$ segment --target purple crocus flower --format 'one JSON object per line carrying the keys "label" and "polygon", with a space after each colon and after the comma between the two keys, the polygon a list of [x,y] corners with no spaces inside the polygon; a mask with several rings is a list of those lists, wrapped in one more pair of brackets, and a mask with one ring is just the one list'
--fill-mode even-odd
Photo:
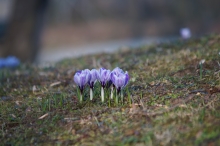
{"label": "purple crocus flower", "polygon": [[110,77],[111,71],[104,68],[100,68],[98,74],[98,79],[101,84],[102,87],[104,88],[110,79]]}
{"label": "purple crocus flower", "polygon": [[111,75],[111,80],[115,86],[118,92],[122,91],[120,90],[122,89],[128,84],[129,80],[129,76],[126,70],[125,74],[123,71],[121,72],[114,71],[116,72],[112,72]]}
{"label": "purple crocus flower", "polygon": [[101,84],[102,88],[101,86],[101,99],[103,103],[104,101],[104,89],[107,83],[109,82],[110,78],[111,71],[103,68],[100,68],[98,74],[98,79]]}
{"label": "purple crocus flower", "polygon": [[98,76],[98,71],[96,69],[92,69],[90,72],[90,77],[91,75],[90,81],[89,79],[88,83],[91,89],[92,88],[93,88],[95,83],[96,83]]}
{"label": "purple crocus flower", "polygon": [[[118,74],[123,73],[124,73],[124,71],[118,67],[117,67],[114,69],[113,70],[111,73],[111,74],[114,73],[118,75]],[[111,87],[111,93],[110,98],[113,99],[113,92],[115,87],[114,83]],[[110,78],[111,83],[112,85],[111,76]]]}
{"label": "purple crocus flower", "polygon": [[[123,101],[123,91],[122,93],[121,90],[128,84],[129,80],[129,76],[126,70],[125,74],[124,71],[118,67],[114,69],[111,73],[111,80],[113,84],[116,88],[117,89],[116,98],[116,103],[118,103],[118,94],[121,92],[121,95],[122,103]],[[112,87],[111,94],[111,100],[113,97],[113,89]]]}
{"label": "purple crocus flower", "polygon": [[91,77],[90,72],[88,69],[84,69],[86,70],[77,71],[75,75],[74,76],[74,80],[75,82],[78,86],[81,91],[82,92],[84,88],[85,85],[87,84]]}
{"label": "purple crocus flower", "polygon": [[90,81],[89,79],[88,83],[90,87],[90,100],[94,99],[93,98],[93,92],[94,84],[96,83],[98,76],[98,71],[96,69],[92,69],[90,72],[90,77],[91,75]]}
{"label": "purple crocus flower", "polygon": [[[114,68],[116,69],[112,69],[114,70],[110,73],[113,74],[114,74],[118,76],[121,74],[125,74],[123,70],[118,67]],[[110,78],[111,80],[111,77]]]}
{"label": "purple crocus flower", "polygon": [[82,97],[83,91],[85,86],[91,78],[90,71],[91,70],[86,69],[85,70],[77,71],[75,75],[74,76],[74,81],[78,86],[80,90],[81,95],[80,96],[80,102],[82,102]]}

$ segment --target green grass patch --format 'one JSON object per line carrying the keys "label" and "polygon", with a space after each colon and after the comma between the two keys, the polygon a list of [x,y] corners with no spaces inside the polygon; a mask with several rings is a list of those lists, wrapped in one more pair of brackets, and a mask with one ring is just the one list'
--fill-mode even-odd
{"label": "green grass patch", "polygon": [[[219,53],[220,47],[220,35],[211,35],[197,39],[193,39],[186,41],[177,41],[164,44],[145,46],[139,48],[122,51],[112,54],[100,54],[81,57],[74,59],[66,59],[61,61],[52,67],[41,68],[31,65],[23,64],[14,70],[6,69],[0,69],[0,140],[3,145],[119,145],[202,145],[220,145],[220,71],[220,57]],[[94,88],[94,97],[91,102],[89,98],[89,86],[84,90],[82,103],[79,102],[79,93],[78,88],[73,82],[73,76],[77,70],[88,68],[100,68],[101,66],[110,69],[112,69],[118,66],[124,70],[127,70],[130,76],[130,81],[123,93],[123,99],[119,98],[117,105],[115,99],[110,99],[110,89],[105,89],[105,102],[102,104],[100,95],[101,87],[97,82]],[[205,61],[201,66],[200,61],[204,59]]]}

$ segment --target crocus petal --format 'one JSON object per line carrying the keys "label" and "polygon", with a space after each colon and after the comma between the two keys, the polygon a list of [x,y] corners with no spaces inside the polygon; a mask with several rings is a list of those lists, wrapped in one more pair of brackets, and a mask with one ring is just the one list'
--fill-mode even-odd
{"label": "crocus petal", "polygon": [[79,76],[81,72],[82,71],[77,71],[75,75],[74,76],[74,81],[78,86],[80,83],[80,76]]}
{"label": "crocus petal", "polygon": [[124,71],[118,67],[115,68],[115,70],[114,68],[112,72],[115,72],[117,74],[124,73]]}
{"label": "crocus petal", "polygon": [[86,70],[83,70],[86,77],[85,82],[85,84],[89,83],[89,82],[91,78],[90,70],[88,69],[84,69]]}
{"label": "crocus petal", "polygon": [[110,79],[110,77],[111,71],[103,68],[100,68],[98,75],[98,78],[102,86],[105,86],[106,84]]}
{"label": "crocus petal", "polygon": [[124,74],[120,74],[122,75],[118,76],[118,82],[117,80],[118,87],[123,87],[125,84],[125,80],[126,76]]}
{"label": "crocus petal", "polygon": [[117,76],[115,73],[111,75],[112,78],[111,79],[114,84],[116,87],[117,88],[118,88],[124,85],[124,83],[121,83],[123,79],[120,78],[122,77]]}
{"label": "crocus petal", "polygon": [[90,72],[91,77],[88,83],[89,84],[92,89],[93,87],[93,86],[97,80],[98,76],[98,71],[96,69],[92,69]]}
{"label": "crocus petal", "polygon": [[86,75],[84,74],[80,74],[79,78],[80,77],[79,87],[83,88],[83,87],[86,83]]}
{"label": "crocus petal", "polygon": [[111,73],[111,80],[114,85],[116,81],[114,80],[116,80],[114,74],[115,73]]}

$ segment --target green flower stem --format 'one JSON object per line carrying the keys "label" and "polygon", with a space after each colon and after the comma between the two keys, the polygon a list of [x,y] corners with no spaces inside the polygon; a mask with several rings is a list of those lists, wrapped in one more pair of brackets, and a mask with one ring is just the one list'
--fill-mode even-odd
{"label": "green flower stem", "polygon": [[84,93],[80,93],[80,103],[82,103],[82,94]]}
{"label": "green flower stem", "polygon": [[202,79],[202,72],[203,66],[202,68],[202,63],[200,63],[200,79]]}
{"label": "green flower stem", "polygon": [[108,102],[108,106],[111,107],[111,100],[110,97],[108,101],[110,102]]}
{"label": "green flower stem", "polygon": [[118,93],[116,91],[116,97],[115,100],[117,106],[118,104]]}
{"label": "green flower stem", "polygon": [[121,92],[121,101],[123,104],[123,90],[121,90],[120,94]]}

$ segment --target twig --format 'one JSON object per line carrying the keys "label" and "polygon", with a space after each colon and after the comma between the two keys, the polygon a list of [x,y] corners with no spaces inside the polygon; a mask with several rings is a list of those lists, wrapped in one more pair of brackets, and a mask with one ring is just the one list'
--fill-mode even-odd
{"label": "twig", "polygon": [[50,114],[48,113],[47,113],[42,116],[37,119],[42,119],[48,116]]}

